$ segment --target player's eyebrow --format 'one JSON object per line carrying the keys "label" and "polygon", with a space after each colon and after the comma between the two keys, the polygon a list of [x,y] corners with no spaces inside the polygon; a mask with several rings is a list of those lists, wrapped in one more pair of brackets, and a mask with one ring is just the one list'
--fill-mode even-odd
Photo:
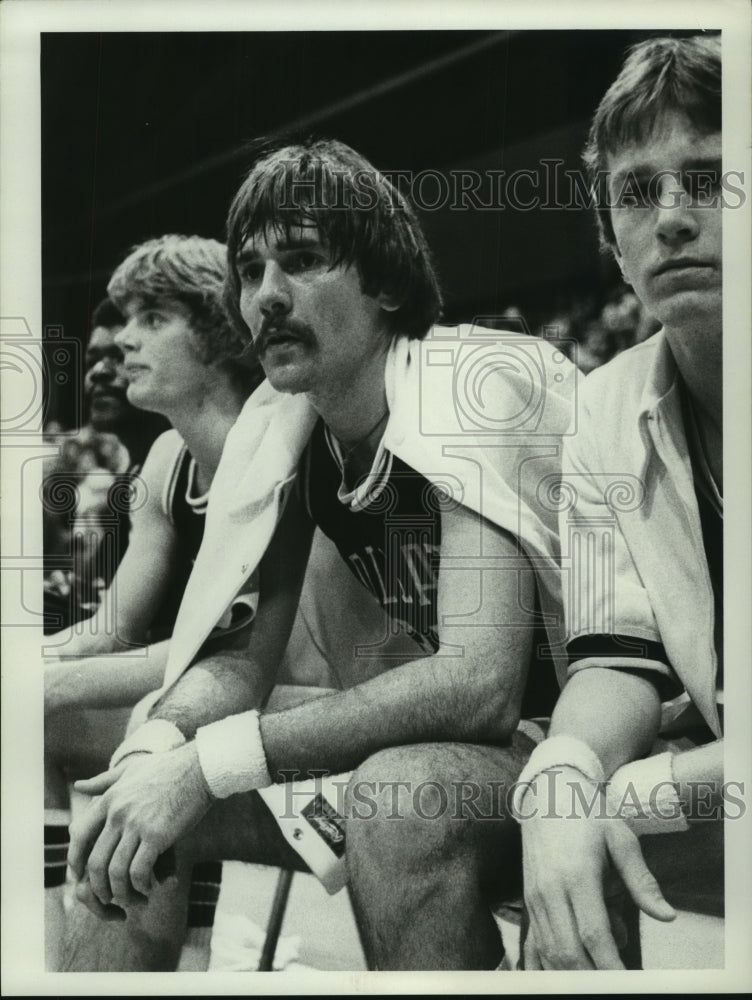
{"label": "player's eyebrow", "polygon": [[[318,248],[324,248],[319,238],[310,237],[291,237],[281,238],[274,246],[274,252],[278,252],[282,253],[294,250]],[[254,247],[247,246],[240,249],[236,256],[236,262],[239,264],[247,263],[257,259],[261,256],[260,252]]]}
{"label": "player's eyebrow", "polygon": [[648,179],[653,176],[666,173],[703,172],[720,171],[722,163],[721,157],[715,156],[690,156],[672,168],[658,168],[651,161],[630,163],[613,173],[611,178],[612,182],[621,183],[629,177],[634,177],[640,180]]}

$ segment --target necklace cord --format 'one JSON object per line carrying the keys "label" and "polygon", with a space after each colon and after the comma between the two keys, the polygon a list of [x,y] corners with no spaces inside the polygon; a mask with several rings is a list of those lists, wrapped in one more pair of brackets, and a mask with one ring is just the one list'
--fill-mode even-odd
{"label": "necklace cord", "polygon": [[343,466],[347,463],[350,457],[366,442],[382,423],[389,414],[389,410],[386,409],[373,426],[369,429],[367,433],[357,440],[354,445],[347,449],[343,448],[342,443],[338,442],[342,455],[341,459]]}

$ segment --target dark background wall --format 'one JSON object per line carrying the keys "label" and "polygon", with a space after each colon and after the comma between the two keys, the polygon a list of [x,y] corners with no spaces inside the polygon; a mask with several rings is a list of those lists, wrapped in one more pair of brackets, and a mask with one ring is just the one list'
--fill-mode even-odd
{"label": "dark background wall", "polygon": [[[85,340],[93,307],[104,294],[109,273],[133,244],[166,232],[196,233],[222,239],[227,206],[247,167],[246,143],[255,136],[294,126],[343,139],[385,170],[425,171],[538,169],[543,159],[561,158],[564,169],[577,169],[591,112],[618,70],[627,46],[655,32],[581,30],[561,32],[320,32],[43,34],[41,54],[42,135],[43,323]],[[513,306],[521,311],[533,329],[580,296],[603,298],[618,280],[612,265],[598,253],[592,216],[584,210],[495,208],[485,211],[453,208],[450,204],[421,213],[443,277],[449,321],[496,315]],[[50,401],[49,415],[70,426],[76,419],[71,395],[60,389]],[[438,189],[426,180],[424,195],[431,200]]]}

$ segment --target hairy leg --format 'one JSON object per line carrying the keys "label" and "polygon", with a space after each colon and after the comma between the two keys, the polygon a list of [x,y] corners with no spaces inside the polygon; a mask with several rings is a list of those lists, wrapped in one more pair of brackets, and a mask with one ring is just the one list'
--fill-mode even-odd
{"label": "hairy leg", "polygon": [[123,922],[103,922],[77,900],[68,917],[65,947],[67,971],[170,971],[176,968],[185,933],[190,875],[195,863],[208,860],[238,860],[308,871],[306,866],[283,838],[270,812],[255,792],[218,801],[195,829],[174,851],[175,873],[155,890],[147,904],[129,909]]}
{"label": "hairy leg", "polygon": [[[62,961],[67,969],[82,971],[130,970],[153,971],[175,968],[186,933],[186,913],[190,898],[192,865],[206,861],[241,860],[308,871],[305,865],[283,838],[268,809],[256,794],[251,794],[217,802],[191,835],[175,851],[175,876],[155,891],[153,901],[147,906],[130,911],[125,922],[104,923],[77,900],[68,914]],[[91,738],[89,742],[69,737],[73,727],[70,718],[51,727],[47,738],[50,746],[50,770],[55,781],[61,773],[60,761],[64,760],[66,771],[77,777],[96,773],[104,767],[124,734],[128,713],[124,713],[121,727],[115,723],[116,711],[80,711],[84,729]],[[327,694],[328,690],[315,687],[292,686],[275,688],[268,707],[274,710]],[[207,953],[210,935],[196,933]],[[67,797],[67,774],[63,785]],[[115,739],[110,748],[107,743],[108,738]]]}
{"label": "hairy leg", "polygon": [[62,943],[65,914],[64,901],[68,836],[67,828],[70,821],[70,781],[75,778],[91,776],[106,768],[111,755],[123,737],[130,713],[130,709],[90,710],[76,706],[54,712],[45,718],[44,789],[45,827],[45,956],[47,971],[57,971],[63,962]]}
{"label": "hairy leg", "polygon": [[495,969],[503,956],[501,938],[491,911],[492,903],[518,896],[521,890],[521,864],[519,828],[506,812],[506,793],[518,776],[534,745],[527,737],[517,733],[508,748],[457,744],[425,744],[395,748],[377,753],[356,771],[347,792],[347,853],[352,899],[369,967],[381,969]]}

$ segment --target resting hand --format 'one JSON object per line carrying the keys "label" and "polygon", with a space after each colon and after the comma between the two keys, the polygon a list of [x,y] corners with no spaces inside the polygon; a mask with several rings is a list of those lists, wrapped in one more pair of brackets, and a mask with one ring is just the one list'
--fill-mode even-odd
{"label": "resting hand", "polygon": [[[525,901],[531,925],[524,946],[525,969],[623,969],[611,928],[604,895],[609,866],[613,864],[637,906],[651,917],[666,921],[675,918],[675,912],[663,897],[657,883],[644,862],[638,839],[622,819],[608,817],[597,787],[572,768],[557,768],[555,772],[538,775],[524,798],[521,813],[530,817],[521,820]],[[581,787],[587,808],[579,799],[571,784]]]}
{"label": "resting hand", "polygon": [[77,879],[82,880],[87,874],[91,891],[102,906],[127,906],[147,898],[158,882],[154,867],[159,856],[185,835],[209,809],[212,799],[203,777],[194,743],[189,743],[174,750],[130,758],[114,769],[75,784],[75,790],[95,797],[90,805],[72,825],[69,864]]}

